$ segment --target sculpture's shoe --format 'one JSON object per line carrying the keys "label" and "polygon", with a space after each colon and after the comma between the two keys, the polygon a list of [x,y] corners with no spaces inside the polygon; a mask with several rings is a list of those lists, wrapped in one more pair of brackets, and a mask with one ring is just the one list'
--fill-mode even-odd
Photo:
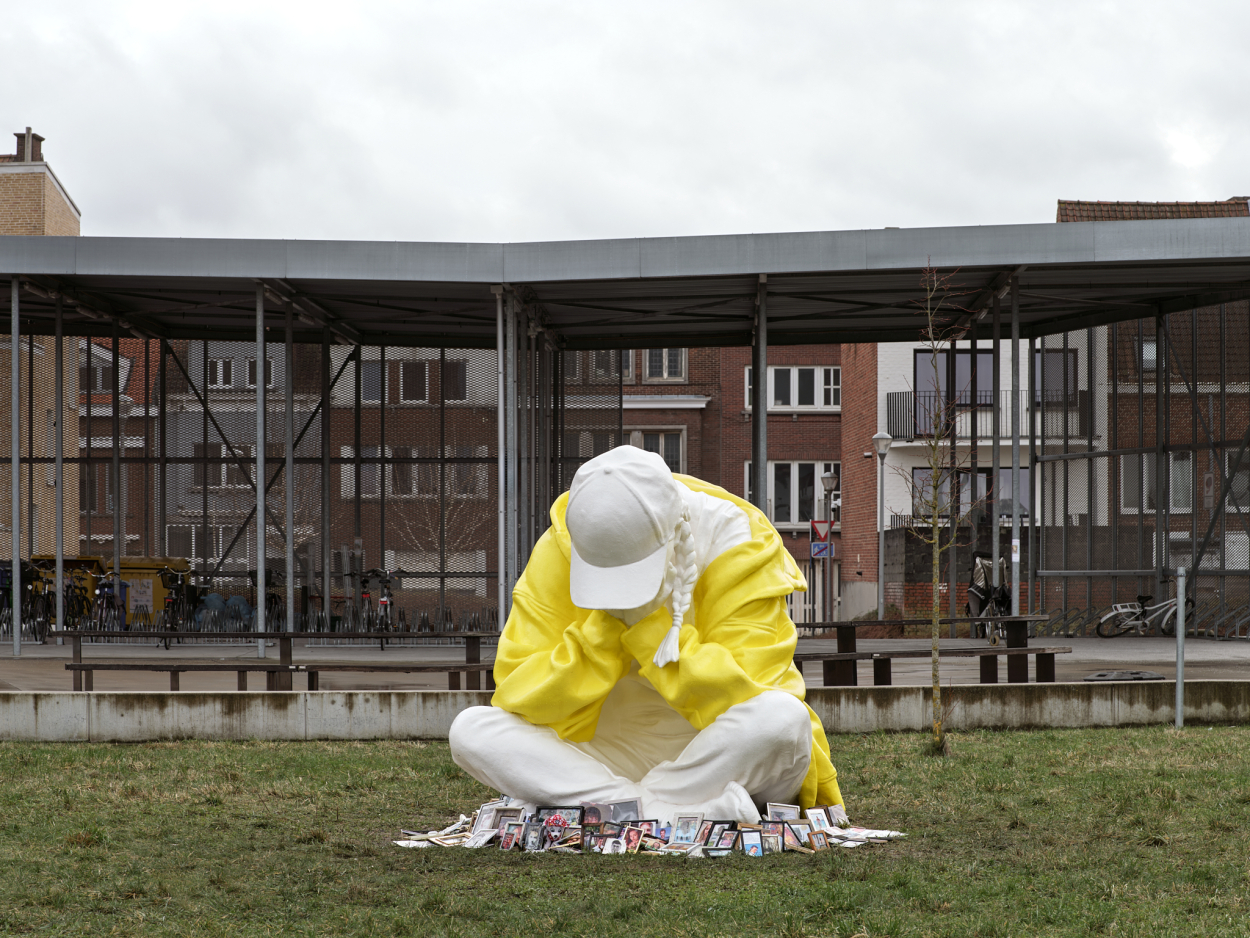
{"label": "sculpture's shoe", "polygon": [[672,804],[645,795],[642,804],[644,817],[658,819],[662,821],[672,821],[681,815],[700,814],[706,819],[731,820],[757,824],[761,816],[750,796],[738,782],[729,782],[721,794],[715,798],[701,803],[681,805]]}

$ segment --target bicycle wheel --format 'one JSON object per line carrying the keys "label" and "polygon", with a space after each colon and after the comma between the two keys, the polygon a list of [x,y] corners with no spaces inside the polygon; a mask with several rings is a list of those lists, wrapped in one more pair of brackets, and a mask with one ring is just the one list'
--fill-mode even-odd
{"label": "bicycle wheel", "polygon": [[1174,606],[1167,613],[1160,622],[1160,634],[1166,636],[1174,636],[1176,633],[1176,623],[1177,611]]}
{"label": "bicycle wheel", "polygon": [[1130,613],[1122,613],[1116,616],[1100,621],[1096,627],[1096,633],[1099,637],[1108,638],[1118,637],[1134,630],[1137,619]]}

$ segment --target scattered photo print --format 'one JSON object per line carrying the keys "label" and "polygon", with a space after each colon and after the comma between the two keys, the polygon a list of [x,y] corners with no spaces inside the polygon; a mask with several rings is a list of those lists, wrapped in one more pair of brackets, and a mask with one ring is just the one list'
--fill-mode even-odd
{"label": "scattered photo print", "polygon": [[671,835],[668,839],[670,843],[679,844],[694,844],[697,840],[702,824],[702,815],[698,814],[682,815],[677,817],[674,822]]}
{"label": "scattered photo print", "polygon": [[776,803],[768,803],[766,806],[766,816],[768,820],[777,821],[782,821],[799,820],[801,816],[800,809],[798,805]]}
{"label": "scattered photo print", "polygon": [[639,819],[641,812],[640,800],[634,799],[626,801],[613,803],[608,806],[611,811],[611,816],[605,820],[621,824]]}
{"label": "scattered photo print", "polygon": [[806,818],[810,821],[814,831],[824,831],[828,829],[832,826],[828,816],[824,808],[818,807],[814,807],[805,810]]}

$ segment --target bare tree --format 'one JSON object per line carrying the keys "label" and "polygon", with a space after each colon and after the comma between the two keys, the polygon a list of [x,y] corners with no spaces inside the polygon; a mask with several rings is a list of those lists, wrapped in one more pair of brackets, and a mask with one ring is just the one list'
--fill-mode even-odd
{"label": "bare tree", "polygon": [[[943,724],[939,648],[941,608],[942,557],[956,546],[954,537],[945,537],[942,528],[948,524],[957,532],[962,522],[967,521],[979,502],[975,486],[966,498],[960,492],[959,478],[970,457],[970,452],[960,453],[957,443],[961,390],[954,387],[955,368],[950,368],[945,384],[941,379],[941,371],[956,353],[956,342],[967,332],[968,312],[953,301],[960,296],[954,284],[955,273],[943,274],[929,265],[922,272],[923,308],[918,312],[925,317],[921,343],[929,358],[931,387],[928,393],[914,387],[915,414],[928,476],[917,481],[906,468],[898,470],[909,490],[918,522],[913,529],[917,537],[931,549],[931,595],[932,741],[935,751],[945,754],[949,750]],[[968,418],[976,419],[975,405]]]}

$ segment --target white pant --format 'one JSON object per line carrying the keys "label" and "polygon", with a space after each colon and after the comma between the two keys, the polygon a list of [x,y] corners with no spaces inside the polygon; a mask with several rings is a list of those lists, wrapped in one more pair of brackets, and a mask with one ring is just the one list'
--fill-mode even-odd
{"label": "white pant", "polygon": [[760,817],[755,805],[793,801],[809,768],[812,740],[808,709],[790,694],[771,690],[730,708],[702,731],[697,731],[664,701],[645,680],[630,674],[609,695],[594,739],[587,743],[568,743],[547,727],[533,725],[516,715],[495,707],[474,707],[460,713],[449,730],[454,762],[485,785],[528,804],[570,805],[581,802],[608,803],[638,798],[642,803],[643,816],[670,820],[680,813],[701,813],[710,818],[755,821]]}

